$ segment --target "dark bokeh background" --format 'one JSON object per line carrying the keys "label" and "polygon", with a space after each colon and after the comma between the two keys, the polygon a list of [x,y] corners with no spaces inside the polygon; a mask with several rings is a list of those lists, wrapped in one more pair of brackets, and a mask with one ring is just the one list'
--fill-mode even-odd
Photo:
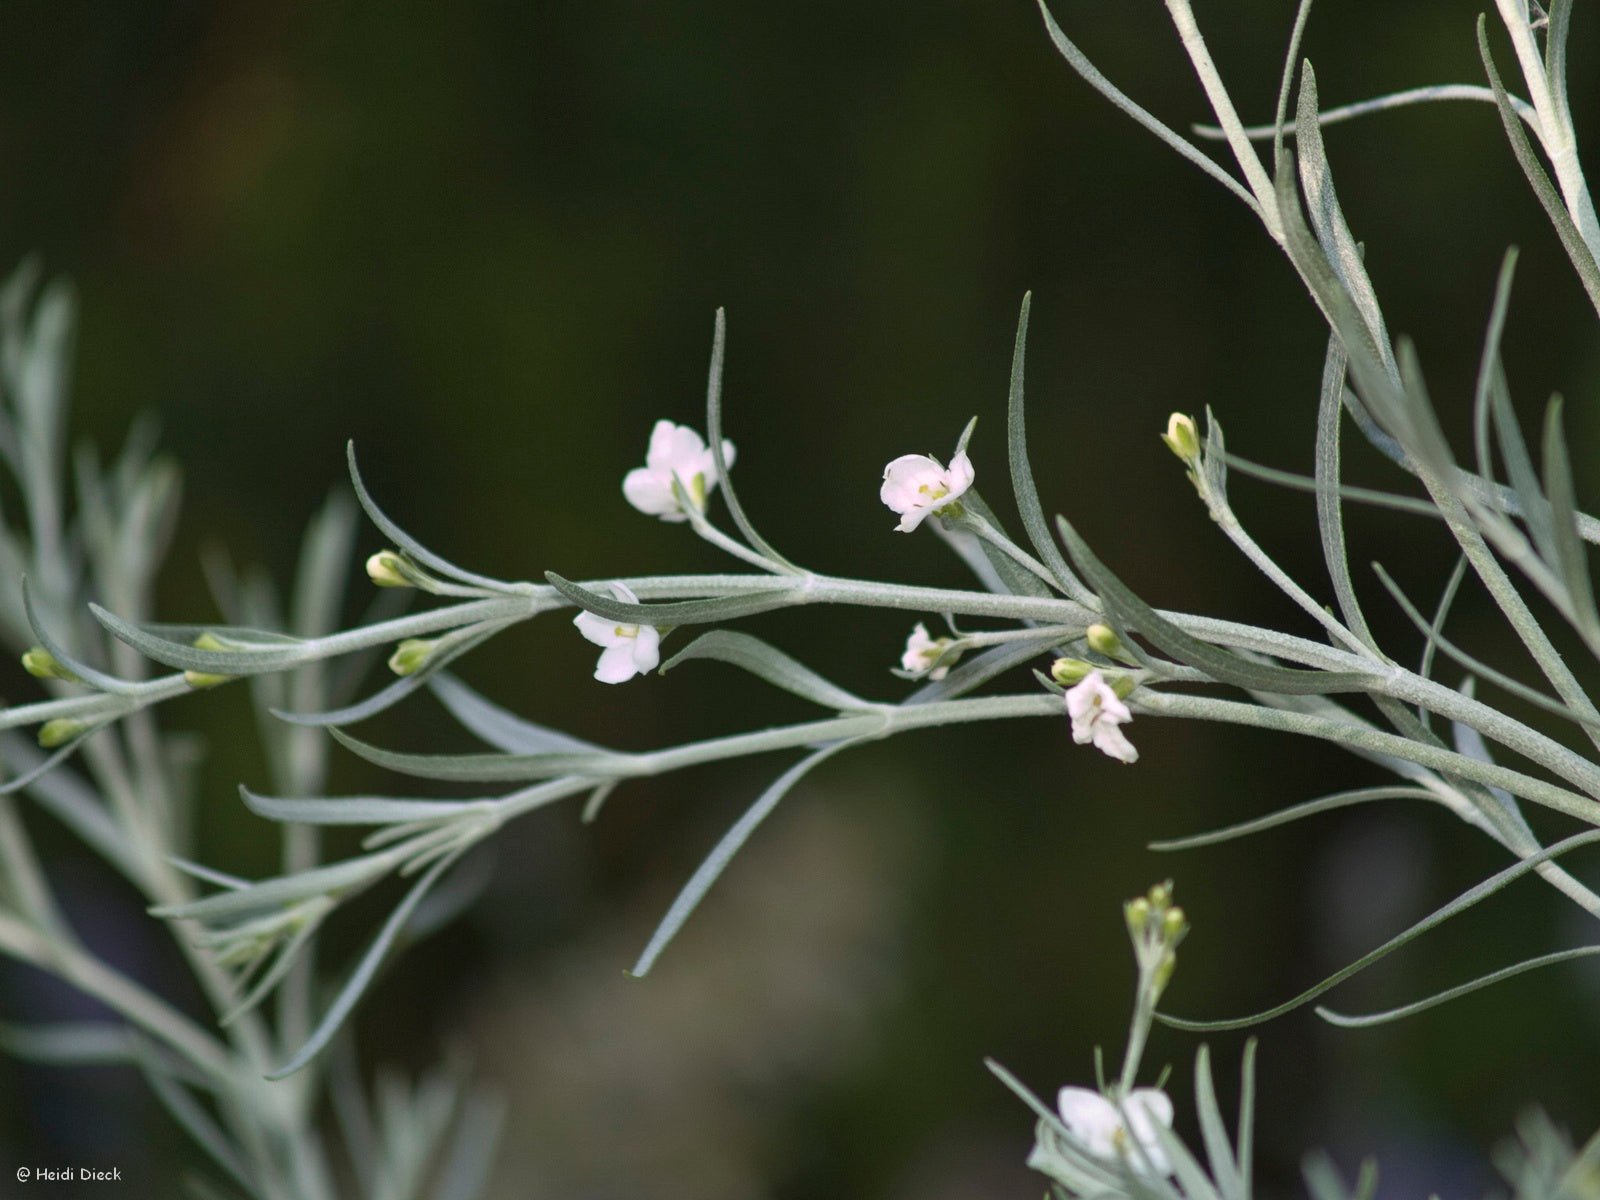
{"label": "dark bokeh background", "polygon": [[[714,307],[729,309],[728,419],[746,506],[791,557],[833,572],[952,584],[963,576],[932,536],[900,537],[875,496],[882,463],[908,450],[943,454],[973,412],[979,486],[1003,503],[1003,403],[1016,306],[1035,292],[1029,379],[1036,461],[1047,508],[1069,512],[1124,576],[1160,604],[1306,628],[1221,539],[1155,436],[1169,411],[1215,409],[1238,453],[1308,470],[1323,327],[1288,267],[1241,206],[1101,102],[1055,57],[1031,3],[1017,3],[367,4],[47,3],[0,9],[0,264],[32,251],[77,282],[83,307],[76,432],[114,445],[136,413],[155,412],[187,474],[187,508],[164,599],[174,620],[213,615],[196,562],[207,541],[286,574],[301,525],[340,478],[347,437],[391,513],[461,563],[515,577],[709,568],[714,552],[625,506],[617,486],[660,415],[698,425]],[[464,1045],[514,1104],[498,1196],[933,1197],[1037,1195],[1023,1168],[1031,1120],[980,1066],[992,1054],[1042,1091],[1091,1078],[1094,1044],[1120,1055],[1130,973],[1117,904],[1170,873],[1195,925],[1170,1003],[1186,1014],[1233,1015],[1291,995],[1502,863],[1492,846],[1432,810],[1361,809],[1236,846],[1163,859],[1143,845],[1382,776],[1321,744],[1146,721],[1133,728],[1144,759],[1130,770],[1072,745],[1065,724],[921,735],[847,755],[807,782],[756,840],[651,981],[621,978],[674,889],[777,764],[747,761],[623,788],[591,829],[571,807],[530,817],[501,837],[496,882],[464,924],[412,953],[363,1008],[364,1048],[414,1067]],[[1327,1143],[1347,1170],[1369,1149],[1384,1158],[1388,1194],[1477,1195],[1490,1179],[1485,1150],[1535,1100],[1583,1135],[1600,1119],[1593,979],[1563,968],[1381,1033],[1340,1033],[1295,1017],[1263,1031],[1262,1176],[1282,1192],[1308,1146]],[[1417,338],[1435,395],[1459,435],[1494,275],[1507,244],[1524,247],[1507,353],[1521,399],[1567,393],[1577,462],[1592,462],[1600,351],[1584,301],[1486,106],[1438,106],[1330,130],[1328,149],[1392,325]],[[463,673],[502,703],[591,737],[636,748],[798,716],[799,707],[714,664],[613,690],[590,681],[591,651],[561,619],[508,634]],[[1447,3],[1373,7],[1327,1],[1306,39],[1328,105],[1423,82],[1479,80],[1471,7]],[[85,1151],[169,1180],[183,1151],[131,1079],[66,1088],[4,1065],[0,1141],[42,1160]],[[1346,1008],[1380,1007],[1586,935],[1555,899],[1527,884],[1339,995]],[[1057,16],[1110,76],[1177,126],[1202,115],[1202,99],[1159,5],[1060,2]],[[261,778],[243,694],[218,693],[167,714],[208,737],[208,861],[249,874],[272,870],[271,832],[234,801],[233,784]],[[809,611],[751,625],[843,682],[885,696],[908,621],[888,614]],[[1268,116],[1293,6],[1285,0],[1215,0],[1199,15],[1247,116]],[[1453,560],[1429,523],[1356,516],[1353,561],[1382,558],[1418,596],[1432,596]],[[1239,479],[1233,495],[1248,526],[1321,595],[1310,504]],[[422,749],[465,745],[425,698],[365,729],[374,740]],[[1588,159],[1600,160],[1594,25],[1579,18],[1571,58]],[[1478,595],[1464,597],[1458,635],[1519,668]],[[68,849],[57,875],[85,906],[126,900]],[[1153,1047],[1186,1098],[1193,1040],[1165,1033]],[[129,955],[162,935],[131,913],[113,933]],[[1414,640],[1375,594],[1376,619],[1408,657]],[[1351,452],[1355,478],[1396,484],[1370,453]],[[398,786],[340,758],[342,786]],[[1228,1077],[1241,1040],[1214,1043]]]}

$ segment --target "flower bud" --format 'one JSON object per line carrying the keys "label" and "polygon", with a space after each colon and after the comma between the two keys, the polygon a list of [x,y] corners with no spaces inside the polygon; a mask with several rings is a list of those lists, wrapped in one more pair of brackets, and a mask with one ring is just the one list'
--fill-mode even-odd
{"label": "flower bud", "polygon": [[1162,934],[1168,942],[1176,943],[1187,930],[1187,922],[1186,915],[1180,907],[1174,906],[1166,911],[1162,919]]}
{"label": "flower bud", "polygon": [[40,746],[46,749],[56,749],[71,741],[87,731],[89,727],[86,722],[73,718],[56,718],[44,723],[38,732],[37,739]]}
{"label": "flower bud", "polygon": [[1119,638],[1111,627],[1103,623],[1096,623],[1088,627],[1085,634],[1087,643],[1090,649],[1109,658],[1117,658],[1122,654],[1123,648]]}
{"label": "flower bud", "polygon": [[436,639],[406,639],[399,644],[387,662],[392,672],[399,676],[410,676],[425,666],[434,652],[438,644]]}
{"label": "flower bud", "polygon": [[1148,900],[1152,908],[1162,912],[1171,905],[1172,895],[1172,882],[1169,880],[1162,883],[1153,885],[1148,892]]}
{"label": "flower bud", "polygon": [[1079,682],[1096,669],[1094,665],[1081,659],[1063,657],[1056,659],[1051,668],[1051,678],[1063,687],[1069,687]]}
{"label": "flower bud", "polygon": [[416,570],[400,554],[391,550],[384,550],[371,555],[365,565],[370,579],[376,586],[394,588],[416,587],[418,583]]}
{"label": "flower bud", "polygon": [[[233,676],[190,669],[184,672],[185,681],[191,688],[200,689],[214,687],[233,680]],[[206,632],[195,638],[192,644],[195,648],[205,650],[223,650],[229,648],[213,634]]]}
{"label": "flower bud", "polygon": [[1124,907],[1125,919],[1130,935],[1136,939],[1143,938],[1151,913],[1151,909],[1147,900],[1141,897],[1128,902]]}
{"label": "flower bud", "polygon": [[63,665],[56,657],[43,647],[35,646],[24,653],[21,660],[25,670],[32,676],[42,679],[57,679],[72,682],[81,682],[76,675]]}
{"label": "flower bud", "polygon": [[1200,449],[1199,438],[1194,420],[1187,415],[1175,412],[1170,416],[1166,432],[1161,435],[1166,445],[1178,458],[1186,463],[1192,463],[1199,457]]}
{"label": "flower bud", "polygon": [[1151,976],[1151,985],[1157,996],[1167,987],[1175,970],[1176,962],[1176,955],[1169,949],[1162,957]]}

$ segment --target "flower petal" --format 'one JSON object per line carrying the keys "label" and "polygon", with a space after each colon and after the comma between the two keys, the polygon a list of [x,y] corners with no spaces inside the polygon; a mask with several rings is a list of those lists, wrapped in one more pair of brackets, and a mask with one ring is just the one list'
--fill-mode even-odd
{"label": "flower petal", "polygon": [[620,631],[618,622],[586,611],[578,613],[573,622],[585,639],[596,645],[607,648],[619,646],[632,639]]}
{"label": "flower petal", "polygon": [[[1092,740],[1094,745],[1105,754],[1122,762],[1131,764],[1138,760],[1139,755],[1137,750],[1116,724],[1106,722],[1096,723],[1092,733]],[[1078,739],[1075,732],[1075,739],[1081,743],[1083,739]]]}
{"label": "flower petal", "polygon": [[654,670],[660,664],[660,633],[652,626],[640,626],[630,648],[631,660],[637,673],[644,674]]}
{"label": "flower petal", "polygon": [[682,519],[677,499],[673,492],[671,475],[658,472],[650,468],[635,468],[627,473],[623,481],[622,488],[625,497],[632,506],[644,513],[669,519]]}
{"label": "flower petal", "polygon": [[1062,1087],[1058,1094],[1058,1108],[1063,1124],[1091,1153],[1103,1157],[1114,1157],[1116,1152],[1116,1134],[1122,1129],[1122,1119],[1114,1105],[1097,1091],[1078,1087]]}
{"label": "flower petal", "polygon": [[633,639],[629,638],[618,644],[610,646],[601,653],[593,678],[605,683],[614,684],[625,682],[633,678],[639,672],[634,659]]}

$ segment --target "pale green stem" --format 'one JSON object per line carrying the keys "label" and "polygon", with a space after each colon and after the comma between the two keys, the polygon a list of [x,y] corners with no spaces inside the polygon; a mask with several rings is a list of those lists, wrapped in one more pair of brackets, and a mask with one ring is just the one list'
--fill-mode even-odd
{"label": "pale green stem", "polygon": [[968,510],[959,521],[959,527],[967,530],[1000,550],[1015,562],[1047,585],[1053,591],[1062,591],[1062,586],[1044,564],[1018,546],[982,517]]}
{"label": "pale green stem", "polygon": [[1575,132],[1568,118],[1559,112],[1549,86],[1544,60],[1530,25],[1527,0],[1496,0],[1498,10],[1512,41],[1537,119],[1535,128],[1544,149],[1550,160],[1570,216],[1594,259],[1600,263],[1600,227],[1578,155]]}
{"label": "pale green stem", "polygon": [[1263,224],[1271,237],[1281,245],[1284,237],[1275,190],[1258,157],[1211,57],[1194,17],[1189,0],[1167,0],[1167,5],[1184,48],[1199,78],[1214,112],[1257,203]]}
{"label": "pale green stem", "polygon": [[1330,636],[1346,645],[1352,652],[1372,662],[1383,662],[1381,657],[1313,598],[1274,561],[1243,527],[1226,499],[1213,497],[1207,488],[1201,494],[1214,521],[1234,544],[1275,586],[1326,630]]}
{"label": "pale green stem", "polygon": [[1127,701],[1134,712],[1223,722],[1311,736],[1360,750],[1381,754],[1493,787],[1497,787],[1591,825],[1600,826],[1600,802],[1496,764],[1482,762],[1440,747],[1415,741],[1366,726],[1304,713],[1209,697],[1139,691]]}
{"label": "pale green stem", "polygon": [[209,1077],[227,1085],[232,1077],[233,1063],[226,1049],[202,1028],[157,997],[72,944],[66,944],[8,914],[0,912],[0,951],[55,975],[104,1004],[179,1054]]}

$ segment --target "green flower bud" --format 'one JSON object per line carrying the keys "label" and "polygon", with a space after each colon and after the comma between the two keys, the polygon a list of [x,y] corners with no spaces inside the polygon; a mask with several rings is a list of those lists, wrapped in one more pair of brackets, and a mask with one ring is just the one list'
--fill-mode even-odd
{"label": "green flower bud", "polygon": [[1186,915],[1180,907],[1174,906],[1166,911],[1162,919],[1162,933],[1167,941],[1175,943],[1187,931],[1187,922]]}
{"label": "green flower bud", "polygon": [[418,586],[419,581],[416,569],[396,551],[384,550],[371,555],[366,563],[366,570],[372,582],[379,587],[405,588]]}
{"label": "green flower bud", "polygon": [[1151,915],[1151,909],[1147,900],[1141,897],[1128,902],[1124,907],[1125,919],[1130,935],[1137,940],[1143,937]]}
{"label": "green flower bud", "polygon": [[1137,686],[1137,682],[1132,676],[1125,674],[1117,674],[1109,677],[1108,682],[1113,691],[1119,699],[1126,699]]}
{"label": "green flower bud", "polygon": [[1152,908],[1159,911],[1163,911],[1171,905],[1173,882],[1169,880],[1151,887],[1147,897]]}
{"label": "green flower bud", "polygon": [[[233,680],[233,676],[187,669],[184,673],[185,680],[191,688],[200,689],[214,687]],[[209,631],[195,638],[192,644],[195,648],[205,650],[223,650],[228,649],[225,643]]]}
{"label": "green flower bud", "polygon": [[1055,660],[1051,668],[1051,677],[1063,687],[1069,687],[1079,682],[1091,672],[1097,669],[1094,665],[1081,659],[1063,657]]}
{"label": "green flower bud", "polygon": [[1086,641],[1090,649],[1109,658],[1117,658],[1124,652],[1119,638],[1111,627],[1100,622],[1089,626],[1086,632]]}
{"label": "green flower bud", "polygon": [[436,648],[437,639],[408,639],[401,642],[388,660],[388,667],[398,676],[410,676],[425,666]]}
{"label": "green flower bud", "polygon": [[1170,415],[1166,432],[1161,435],[1162,439],[1168,447],[1178,458],[1186,463],[1192,463],[1198,459],[1200,452],[1200,443],[1195,423],[1191,417],[1177,412]]}
{"label": "green flower bud", "polygon": [[38,744],[45,749],[55,749],[71,741],[88,730],[89,726],[86,722],[73,718],[55,718],[43,724],[38,733]]}
{"label": "green flower bud", "polygon": [[1175,970],[1176,962],[1176,955],[1169,949],[1157,965],[1151,977],[1152,988],[1159,995],[1167,986]]}
{"label": "green flower bud", "polygon": [[41,679],[57,679],[72,682],[81,682],[76,675],[63,665],[56,657],[43,647],[36,646],[23,653],[21,661],[25,669],[29,674]]}

